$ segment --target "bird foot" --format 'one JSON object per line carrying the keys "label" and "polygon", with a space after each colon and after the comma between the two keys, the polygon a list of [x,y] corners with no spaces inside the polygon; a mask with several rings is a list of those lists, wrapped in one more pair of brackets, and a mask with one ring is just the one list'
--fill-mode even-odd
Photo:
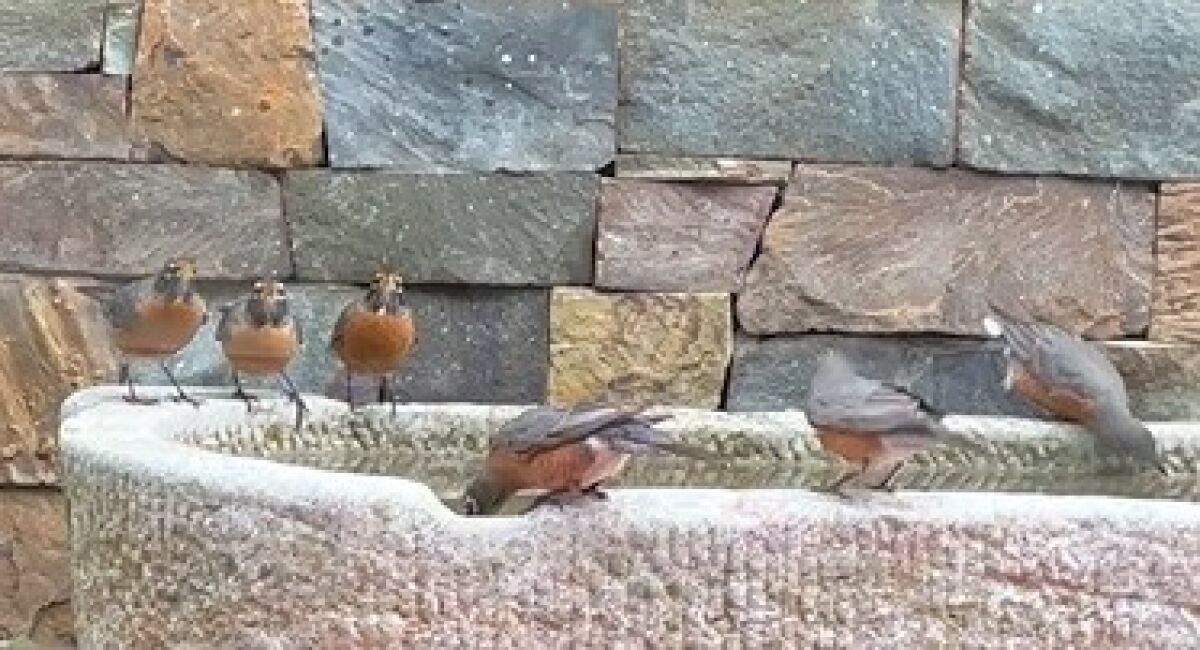
{"label": "bird foot", "polygon": [[601,501],[606,501],[610,499],[608,493],[602,490],[599,485],[593,485],[586,488],[581,492],[581,495],[585,495]]}
{"label": "bird foot", "polygon": [[261,402],[261,398],[259,396],[250,394],[240,389],[233,391],[231,398],[242,400],[245,403],[247,412],[251,412],[256,403]]}
{"label": "bird foot", "polygon": [[587,497],[585,493],[555,492],[544,494],[536,498],[530,506],[523,514],[527,514],[533,511],[546,506],[553,506],[561,509],[580,505]]}
{"label": "bird foot", "polygon": [[124,401],[130,404],[148,406],[157,404],[161,401],[157,398],[143,397],[127,395],[123,396]]}
{"label": "bird foot", "polygon": [[176,403],[187,403],[196,408],[200,408],[202,401],[185,394],[180,394],[166,398],[170,401]]}

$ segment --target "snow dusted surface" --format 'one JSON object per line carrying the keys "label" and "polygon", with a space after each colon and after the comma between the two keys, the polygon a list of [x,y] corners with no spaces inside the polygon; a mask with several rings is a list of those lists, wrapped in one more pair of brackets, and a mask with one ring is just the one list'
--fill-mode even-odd
{"label": "snow dusted surface", "polygon": [[[345,474],[225,454],[182,443],[233,429],[251,437],[272,423],[290,424],[293,409],[280,399],[249,416],[241,403],[211,397],[200,410],[175,403],[143,408],[123,404],[115,387],[81,391],[65,403],[62,437],[71,511],[76,610],[82,647],[164,647],[190,643],[251,648],[364,647],[755,647],[772,646],[924,647],[940,644],[980,647],[1193,647],[1200,634],[1200,504],[1169,500],[968,492],[906,492],[848,501],[804,490],[617,489],[609,502],[562,510],[548,508],[523,517],[469,519],[455,516],[422,484],[400,478]],[[802,456],[812,450],[801,414],[739,415],[681,412],[673,426],[688,431],[754,430]],[[476,437],[520,408],[466,405],[403,406],[400,421]],[[953,417],[951,427],[1024,442],[1074,440],[1078,433],[1060,425]],[[1200,425],[1154,426],[1182,483],[1195,487]],[[309,397],[316,420],[345,415],[340,403]],[[1055,453],[1056,445],[1037,443],[1038,454]]]}

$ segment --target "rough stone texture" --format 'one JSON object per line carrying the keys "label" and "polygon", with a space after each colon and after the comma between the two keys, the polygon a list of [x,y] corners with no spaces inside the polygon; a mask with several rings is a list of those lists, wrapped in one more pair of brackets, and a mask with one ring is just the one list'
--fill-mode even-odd
{"label": "rough stone texture", "polygon": [[74,74],[0,74],[0,156],[30,158],[129,159],[131,145],[125,117],[126,82],[124,78]]}
{"label": "rough stone texture", "polygon": [[1144,332],[1148,324],[1153,263],[1154,195],[1141,186],[1044,178],[1004,178],[954,170],[939,171],[908,168],[800,165],[765,233],[760,254],[737,301],[740,325],[752,334],[820,330],[871,332],[900,331],[981,334],[986,299],[1101,339]]}
{"label": "rough stone texture", "polygon": [[615,152],[614,129],[616,98],[616,16],[610,2],[595,0],[535,0],[438,2],[354,0],[315,0],[313,4],[315,32],[326,111],[330,163],[337,167],[392,166],[421,171],[442,169],[593,170],[610,162]]}
{"label": "rough stone texture", "polygon": [[1155,179],[1200,176],[1200,112],[1195,105],[1200,91],[1200,42],[1194,37],[1200,30],[1200,6],[1193,2],[1163,3],[1152,0],[1124,0],[1103,3],[1033,2],[1026,0],[981,0],[969,2],[968,31],[962,100],[960,147],[962,160],[971,166],[1013,172],[1039,172]]}
{"label": "rough stone texture", "polygon": [[1157,271],[1154,281],[1154,302],[1151,314],[1150,336],[1155,340],[1200,343],[1200,184],[1164,184],[1160,191],[1155,252]]}
{"label": "rough stone texture", "polygon": [[[548,291],[536,289],[510,289],[411,287],[404,292],[417,324],[418,342],[407,364],[397,375],[394,383],[398,397],[404,401],[465,401],[493,403],[538,401],[546,394]],[[288,373],[302,390],[346,397],[345,382],[338,362],[328,349],[330,331],[344,305],[364,292],[362,288],[333,285],[291,285],[292,309],[301,323],[305,344]],[[227,367],[214,336],[219,306],[244,294],[248,287],[228,283],[206,284],[201,288],[210,308],[210,319],[173,365],[178,378],[185,384],[231,386]],[[153,365],[134,368],[136,378],[155,384],[164,384],[168,381]],[[355,402],[375,401],[377,383],[355,382]],[[246,379],[247,386],[277,389],[276,378]]]}
{"label": "rough stone texture", "polygon": [[57,436],[59,402],[74,390],[115,377],[114,351],[108,341],[108,332],[99,305],[79,292],[71,282],[0,274],[0,484],[34,484],[56,483],[58,479]]}
{"label": "rough stone texture", "polygon": [[288,174],[285,203],[293,226],[293,240],[299,276],[303,279],[366,282],[382,262],[395,266],[408,282],[520,285],[589,284],[592,277],[592,253],[598,179],[590,174],[565,173],[516,177],[472,174],[424,175],[384,172],[345,173],[313,170]]}
{"label": "rough stone texture", "polygon": [[590,401],[687,406],[714,408],[719,405],[727,367],[732,351],[732,326],[728,294],[714,293],[686,294],[656,293],[600,293],[578,288],[558,288],[552,292],[550,310],[550,376],[548,394],[552,402],[571,403]]}
{"label": "rough stone texture", "polygon": [[140,3],[112,3],[106,8],[105,31],[102,66],[102,72],[107,75],[129,75],[133,73],[137,32],[139,22]]}
{"label": "rough stone texture", "polygon": [[0,490],[0,639],[27,639],[44,648],[60,648],[74,643],[74,632],[69,603],[71,589],[66,523],[65,501],[58,492],[46,490]]}
{"label": "rough stone texture", "polygon": [[623,151],[710,155],[946,164],[951,161],[961,8],[959,0],[875,2],[805,2],[774,0],[735,4],[718,0],[681,1],[627,0],[624,4],[621,44],[620,146]]}
{"label": "rough stone texture", "polygon": [[[247,422],[241,403],[222,401],[196,411],[185,405],[168,405],[149,416],[115,400],[116,388],[79,396],[67,404],[64,425],[80,641],[85,647],[172,647],[194,644],[246,647],[353,647],[517,645],[523,647],[700,646],[717,642],[749,648],[776,645],[860,647],[1005,647],[1010,646],[1185,647],[1197,637],[1200,600],[1186,577],[1200,572],[1200,504],[1170,501],[977,493],[903,494],[852,502],[799,491],[637,490],[615,492],[611,501],[568,510],[549,508],[526,517],[468,519],[451,515],[424,486],[398,479],[337,474],[196,450],[174,440],[212,435]],[[416,434],[478,429],[494,410],[458,406],[405,408],[392,421]],[[1028,431],[1008,438],[1028,455],[1057,460],[1069,447],[1062,426],[1054,438]],[[1195,458],[1195,426],[1168,433],[1179,459]],[[727,414],[679,413],[694,428]],[[800,414],[776,414],[792,431],[802,427]],[[995,466],[969,456],[961,461],[984,473]],[[368,435],[344,442],[372,447],[383,442]],[[285,429],[275,431],[276,445],[298,440]],[[327,418],[337,407],[314,402],[315,411]],[[1065,472],[1056,464],[1044,484]],[[988,429],[983,422],[953,424]]]}
{"label": "rough stone texture", "polygon": [[744,187],[706,184],[662,183],[610,179],[602,184],[596,251],[596,286],[608,288],[659,291],[691,291],[732,292],[740,289],[776,195],[775,187]]}
{"label": "rough stone texture", "polygon": [[313,60],[307,0],[193,0],[183,3],[166,0],[144,0],[134,75],[132,111],[133,121],[150,152],[164,158],[216,164],[276,167],[305,166],[321,162],[321,105]]}
{"label": "rough stone texture", "polygon": [[0,6],[0,71],[31,71],[38,72],[77,71],[93,67],[100,62],[102,33],[106,0],[5,0]]}
{"label": "rough stone texture", "polygon": [[718,181],[730,183],[764,184],[785,185],[791,176],[792,166],[791,161],[753,160],[725,158],[681,157],[650,154],[618,154],[614,172],[617,178],[670,181]]}
{"label": "rough stone texture", "polygon": [[[998,342],[962,339],[854,337],[823,335],[761,339],[739,337],[736,342],[726,405],[732,411],[763,411],[802,408],[818,361],[827,350],[838,350],[854,362],[863,374],[911,387],[934,407],[947,413],[1033,417],[1049,417],[1002,389],[1005,362]],[[1134,413],[1145,420],[1173,420],[1200,419],[1200,347],[1114,341],[1103,348],[1125,378]]]}
{"label": "rough stone texture", "polygon": [[138,274],[156,271],[169,259],[181,255],[195,255],[202,277],[242,277],[268,273],[291,274],[277,181],[261,172],[222,170],[197,166],[145,165],[64,162],[0,164],[0,267],[90,273]]}

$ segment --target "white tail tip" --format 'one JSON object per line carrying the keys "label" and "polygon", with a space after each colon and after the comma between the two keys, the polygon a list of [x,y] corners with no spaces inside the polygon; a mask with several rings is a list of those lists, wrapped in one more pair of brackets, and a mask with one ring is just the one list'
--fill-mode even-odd
{"label": "white tail tip", "polygon": [[1002,335],[1003,329],[1000,323],[995,318],[988,316],[983,319],[983,327],[989,336],[997,337]]}

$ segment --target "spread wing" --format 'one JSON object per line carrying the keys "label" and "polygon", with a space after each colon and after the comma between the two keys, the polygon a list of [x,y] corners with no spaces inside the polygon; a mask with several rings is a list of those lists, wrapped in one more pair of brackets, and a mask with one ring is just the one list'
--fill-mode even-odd
{"label": "spread wing", "polygon": [[992,306],[1006,344],[1006,354],[1022,363],[1032,374],[1045,383],[1065,388],[1086,398],[1114,400],[1125,405],[1128,400],[1123,380],[1109,359],[1096,345],[1053,325],[1020,320]]}

